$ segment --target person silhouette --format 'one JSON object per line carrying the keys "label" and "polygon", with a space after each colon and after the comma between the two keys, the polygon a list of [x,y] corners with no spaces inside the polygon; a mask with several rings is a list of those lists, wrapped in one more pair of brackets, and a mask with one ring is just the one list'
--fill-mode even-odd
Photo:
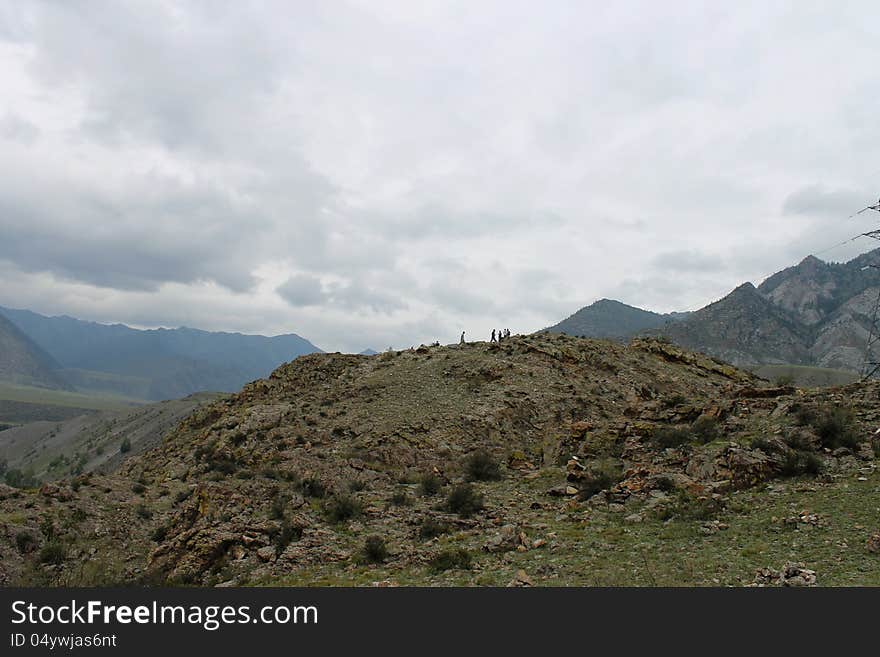
{"label": "person silhouette", "polygon": [[490,342],[495,343],[496,341],[496,331],[497,330],[493,329],[491,335]]}
{"label": "person silhouette", "polygon": [[460,340],[460,344],[465,344],[465,334],[464,330],[461,334]]}

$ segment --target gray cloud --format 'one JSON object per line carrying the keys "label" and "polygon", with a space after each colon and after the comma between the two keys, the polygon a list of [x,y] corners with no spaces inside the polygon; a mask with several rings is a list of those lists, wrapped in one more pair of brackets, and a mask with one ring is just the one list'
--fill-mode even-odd
{"label": "gray cloud", "polygon": [[703,4],[607,3],[412,2],[62,2],[11,1],[0,8],[0,261],[4,275],[0,303],[100,320],[265,332],[300,332],[325,348],[381,348],[486,334],[500,323],[520,331],[543,328],[597,297],[610,297],[660,310],[680,309],[715,299],[745,280],[757,281],[813,252],[841,260],[874,244],[842,241],[875,226],[868,214],[840,221],[880,195],[874,154],[880,144],[875,66],[880,44],[864,27],[872,2],[800,6],[762,2],[712,7]]}

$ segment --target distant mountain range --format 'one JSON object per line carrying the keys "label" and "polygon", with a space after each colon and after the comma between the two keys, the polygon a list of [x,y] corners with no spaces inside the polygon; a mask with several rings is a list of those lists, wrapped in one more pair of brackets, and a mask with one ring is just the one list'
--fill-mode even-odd
{"label": "distant mountain range", "polygon": [[[723,298],[695,312],[663,315],[605,299],[592,304],[547,330],[581,336],[626,339],[641,334],[663,335],[688,348],[701,351],[741,366],[768,364],[790,364],[857,371],[861,368],[873,310],[880,291],[880,256],[880,248],[845,263],[827,263],[813,256],[768,278],[757,287],[745,282]],[[871,358],[880,359],[880,349]]]}
{"label": "distant mountain range", "polygon": [[299,335],[289,334],[272,337],[203,331],[189,328],[138,330],[120,324],[108,325],[84,321],[65,316],[49,317],[28,311],[0,307],[0,380],[29,385],[119,395],[140,399],[158,400],[179,398],[200,391],[234,392],[250,381],[264,377],[281,364],[300,355],[322,351]]}

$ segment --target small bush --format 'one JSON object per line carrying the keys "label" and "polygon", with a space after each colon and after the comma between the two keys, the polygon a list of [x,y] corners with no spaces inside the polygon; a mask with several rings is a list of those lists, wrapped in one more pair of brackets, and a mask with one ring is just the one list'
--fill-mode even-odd
{"label": "small bush", "polygon": [[439,536],[449,532],[451,527],[446,523],[440,522],[432,518],[430,518],[423,521],[419,529],[419,538],[423,540],[428,540]]}
{"label": "small bush", "polygon": [[135,508],[135,512],[138,517],[144,520],[148,520],[152,518],[152,511],[144,504],[140,504]]}
{"label": "small bush", "polygon": [[435,474],[429,473],[420,478],[419,485],[421,495],[427,497],[437,495],[443,487],[443,480]]}
{"label": "small bush", "polygon": [[853,449],[858,445],[858,434],[855,426],[854,417],[851,410],[839,407],[835,407],[828,409],[822,409],[813,425],[823,447],[834,449],[841,447]]}
{"label": "small bush", "polygon": [[24,554],[32,551],[36,544],[36,538],[30,533],[25,531],[21,531],[16,534],[15,541],[16,547],[20,553]]}
{"label": "small bush", "polygon": [[699,417],[691,426],[691,435],[703,444],[707,444],[719,438],[720,434],[719,424],[717,420],[709,417]]}
{"label": "small bush", "polygon": [[301,486],[302,492],[306,497],[323,498],[326,496],[327,490],[325,484],[318,478],[311,477],[303,480]]}
{"label": "small bush", "polygon": [[819,456],[812,452],[792,450],[784,455],[781,471],[782,476],[797,476],[805,474],[813,475],[817,475],[821,473],[823,469],[823,463]]}
{"label": "small bush", "polygon": [[64,562],[67,556],[67,550],[65,545],[59,540],[51,540],[44,545],[39,554],[39,559],[41,563],[48,564],[60,564]]}
{"label": "small bush", "polygon": [[389,504],[396,507],[403,507],[412,506],[413,500],[404,489],[399,489],[395,491],[390,499]]}
{"label": "small bush", "polygon": [[363,491],[367,488],[367,482],[363,479],[357,478],[359,479],[354,479],[348,482],[348,488],[351,493]]}
{"label": "small bush", "polygon": [[146,486],[139,482],[137,482],[132,485],[131,489],[133,493],[138,494],[143,494],[146,490]]}
{"label": "small bush", "polygon": [[622,479],[622,473],[620,468],[614,465],[606,464],[595,465],[585,473],[578,482],[579,499],[586,500],[603,490],[609,489]]}
{"label": "small bush", "polygon": [[465,462],[465,470],[468,480],[473,481],[493,481],[500,480],[502,476],[499,462],[487,451],[482,449],[475,452],[468,457]]}
{"label": "small bush", "polygon": [[652,440],[659,448],[675,448],[680,447],[690,442],[691,438],[690,432],[686,429],[678,427],[662,427],[656,430],[652,436]]}
{"label": "small bush", "polygon": [[484,502],[482,497],[470,483],[463,483],[454,487],[447,498],[446,503],[446,507],[449,511],[457,514],[463,518],[467,518],[484,509]]}
{"label": "small bush", "polygon": [[659,476],[655,481],[655,487],[659,490],[668,493],[674,491],[677,487],[674,480],[670,477],[666,476]]}
{"label": "small bush", "polygon": [[325,507],[325,512],[328,518],[333,522],[339,523],[344,522],[362,514],[362,506],[358,501],[349,495],[335,495]]}
{"label": "small bush", "polygon": [[130,439],[127,437],[121,441],[119,451],[124,454],[131,451],[131,444]]}
{"label": "small bush", "polygon": [[279,553],[283,552],[289,544],[300,539],[303,534],[303,528],[299,525],[293,523],[288,520],[284,520],[281,525],[278,531],[274,536],[274,543],[276,548]]}
{"label": "small bush", "polygon": [[276,520],[280,520],[284,518],[286,506],[286,501],[282,495],[276,495],[272,501],[269,512],[270,519]]}
{"label": "small bush", "polygon": [[472,556],[466,549],[449,549],[437,553],[431,560],[429,564],[432,571],[437,573],[453,569],[469,570],[472,566]]}
{"label": "small bush", "polygon": [[663,401],[663,405],[668,408],[671,408],[676,406],[683,405],[687,403],[687,399],[683,394],[677,393],[666,397]]}
{"label": "small bush", "polygon": [[671,505],[666,505],[658,508],[659,519],[666,520],[673,518],[684,520],[704,521],[711,519],[724,508],[723,502],[716,498],[693,495],[683,490],[678,493]]}
{"label": "small bush", "polygon": [[161,525],[154,530],[151,535],[151,539],[153,542],[160,543],[166,539],[169,530],[167,526]]}
{"label": "small bush", "polygon": [[366,538],[362,551],[363,560],[367,563],[383,563],[388,557],[388,550],[384,538],[377,535],[371,535]]}

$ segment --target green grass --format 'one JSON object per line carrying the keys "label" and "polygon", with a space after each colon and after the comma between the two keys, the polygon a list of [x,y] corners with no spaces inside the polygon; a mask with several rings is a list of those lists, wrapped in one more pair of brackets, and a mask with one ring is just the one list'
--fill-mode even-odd
{"label": "green grass", "polygon": [[53,390],[0,382],[0,400],[42,405],[80,408],[90,410],[114,410],[127,408],[144,403],[143,400],[122,397],[89,395],[80,393],[57,390]]}

